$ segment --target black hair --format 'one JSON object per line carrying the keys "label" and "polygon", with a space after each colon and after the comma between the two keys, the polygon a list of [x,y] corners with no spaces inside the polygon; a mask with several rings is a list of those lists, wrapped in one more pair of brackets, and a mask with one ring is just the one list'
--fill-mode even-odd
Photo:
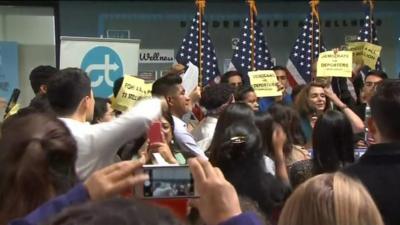
{"label": "black hair", "polygon": [[334,110],[329,110],[318,118],[314,126],[312,142],[313,146],[313,163],[314,173],[317,174],[329,172],[334,172],[346,165],[354,162],[353,134],[351,125],[348,119],[342,112]]}
{"label": "black hair", "polygon": [[272,137],[275,125],[275,123],[271,114],[263,112],[256,112],[255,115],[255,123],[259,130],[261,134],[262,143],[263,143],[264,154],[271,156],[273,155],[273,150]]}
{"label": "black hair", "polygon": [[292,148],[292,145],[306,145],[306,139],[305,135],[302,130],[301,125],[301,121],[299,113],[291,107],[285,106],[281,104],[274,104],[267,110],[271,114],[274,119],[274,121],[281,125],[287,136],[287,140],[285,150],[287,155]]}
{"label": "black hair", "polygon": [[233,123],[237,121],[243,120],[247,120],[253,122],[254,120],[254,113],[250,106],[244,103],[233,103],[235,104],[230,104],[220,115],[217,122],[214,134],[207,152],[211,154],[210,156],[210,160],[211,162],[213,157],[214,158],[213,154],[217,151],[219,146],[220,146],[222,139],[222,135],[225,129]]}
{"label": "black hair", "polygon": [[265,172],[264,152],[260,132],[252,120],[242,120],[234,122],[218,135],[222,137],[218,147],[214,149],[213,159],[210,156],[210,162],[215,166],[219,167],[228,181],[232,183],[240,196],[246,196],[257,202],[261,209],[267,216],[271,216],[273,209],[278,205],[283,203],[286,192],[285,187],[271,174]]}
{"label": "black hair", "polygon": [[225,103],[227,103],[227,102],[234,92],[234,88],[230,85],[226,83],[223,83],[219,84],[215,84],[205,87],[201,95],[200,104],[200,105],[204,107],[208,110],[211,110],[216,109],[221,106]]}
{"label": "black hair", "polygon": [[156,225],[160,224],[165,225],[181,225],[182,223],[166,209],[152,205],[143,201],[120,198],[114,198],[100,201],[92,201],[67,208],[45,223],[47,225],[58,225],[81,224],[89,225],[108,224],[120,224],[118,225],[127,224],[139,224]]}
{"label": "black hair", "polygon": [[297,86],[293,87],[291,95],[291,97],[293,100],[294,103],[296,100],[297,95],[302,91],[302,89],[306,87],[306,84],[298,84],[300,85],[295,85]]}
{"label": "black hair", "polygon": [[29,76],[30,83],[33,90],[35,94],[38,94],[40,90],[40,86],[43,85],[47,85],[49,81],[58,71],[57,69],[51,66],[47,65],[41,65],[39,66],[34,68],[31,72]]}
{"label": "black hair", "polygon": [[111,102],[109,99],[105,98],[95,97],[95,102],[93,118],[91,122],[91,124],[95,124],[104,117],[104,116],[108,109],[107,104],[111,104]]}
{"label": "black hair", "polygon": [[379,86],[378,84],[376,92],[372,97],[370,103],[371,111],[371,115],[374,120],[379,131],[383,137],[392,140],[400,140],[400,121],[399,117],[400,113],[400,80],[396,79],[388,79],[384,80]]}
{"label": "black hair", "polygon": [[236,76],[240,76],[243,81],[243,76],[237,71],[229,71],[225,73],[224,73],[221,78],[221,83],[228,83],[230,77]]}
{"label": "black hair", "polygon": [[238,101],[243,101],[245,100],[246,96],[249,92],[254,92],[254,91],[253,87],[252,87],[248,85],[246,85],[239,87],[236,91],[235,96],[235,100]]}
{"label": "black hair", "polygon": [[[240,161],[245,160],[253,160],[253,162],[259,161],[262,157],[263,153],[261,136],[259,131],[255,125],[252,121],[244,120],[240,120],[231,124],[220,134],[218,134],[222,136],[221,141],[218,148],[210,161],[214,163],[214,165],[219,167],[223,170],[228,170],[232,168],[237,166]],[[235,137],[238,137],[235,142]],[[244,140],[240,140],[241,137]]]}
{"label": "black hair", "polygon": [[120,77],[114,81],[113,88],[113,93],[114,97],[117,97],[118,94],[122,85],[124,79],[123,75],[122,77]]}
{"label": "black hair", "polygon": [[60,116],[67,116],[72,114],[76,110],[80,103],[83,98],[91,95],[91,82],[87,74],[82,70],[78,68],[67,68],[60,71],[54,78],[49,81],[48,87],[47,94],[49,102],[54,112]]}
{"label": "black hair", "polygon": [[182,83],[182,78],[178,75],[172,74],[168,74],[158,79],[153,83],[151,92],[153,96],[165,96],[163,97],[170,95],[175,91],[177,90],[176,87],[178,85]]}
{"label": "black hair", "polygon": [[282,70],[286,72],[287,70],[287,68],[283,66],[277,65],[272,68],[273,71]]}
{"label": "black hair", "polygon": [[383,80],[387,79],[388,77],[386,73],[382,71],[376,70],[372,70],[370,71],[366,74],[364,79],[366,80],[367,77],[372,75],[375,76],[379,77]]}

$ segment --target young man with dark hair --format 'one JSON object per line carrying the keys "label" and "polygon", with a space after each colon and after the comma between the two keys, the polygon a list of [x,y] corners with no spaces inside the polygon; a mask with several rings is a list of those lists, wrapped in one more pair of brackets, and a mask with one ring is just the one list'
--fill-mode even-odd
{"label": "young man with dark hair", "polygon": [[37,67],[32,70],[29,76],[31,86],[35,94],[45,94],[47,91],[47,85],[49,81],[58,71],[57,69],[51,66],[47,65],[42,65]]}
{"label": "young man with dark hair", "polygon": [[174,125],[174,134],[175,140],[183,154],[188,157],[199,156],[206,157],[203,150],[201,150],[195,141],[192,135],[188,132],[186,123],[181,119],[185,114],[191,111],[190,102],[189,97],[185,95],[185,90],[182,84],[182,80],[179,75],[171,74],[167,74],[154,82],[152,88],[152,95],[159,97],[164,97],[168,105],[169,110],[173,116]]}
{"label": "young man with dark hair", "polygon": [[139,137],[145,133],[153,120],[160,117],[161,111],[161,104],[159,99],[151,99],[140,102],[134,107],[119,117],[111,121],[93,125],[87,123],[93,119],[94,101],[93,92],[90,85],[90,80],[86,73],[80,69],[76,68],[68,68],[62,70],[49,82],[47,91],[50,104],[54,111],[67,126],[70,130],[77,142],[78,148],[78,156],[75,167],[79,178],[83,180],[96,170],[100,169],[113,163],[114,157],[121,146],[131,140]]}
{"label": "young man with dark hair", "polygon": [[227,83],[234,87],[234,88],[238,88],[243,85],[243,81],[242,76],[238,71],[229,71],[224,74],[223,74],[221,79],[221,83]]}
{"label": "young man with dark hair", "polygon": [[29,105],[29,107],[34,109],[38,111],[47,112],[51,112],[51,108],[48,101],[46,93],[47,93],[47,87],[49,80],[53,78],[59,70],[49,65],[42,65],[37,67],[32,70],[29,76],[31,87],[35,94],[35,96],[31,101]]}
{"label": "young man with dark hair", "polygon": [[371,112],[371,116],[368,120],[369,131],[373,136],[375,140],[375,144],[371,145],[358,162],[344,169],[345,173],[360,179],[371,195],[379,209],[386,225],[394,225],[400,224],[400,208],[397,207],[400,200],[400,194],[399,190],[400,183],[398,179],[400,172],[400,121],[399,117],[400,113],[400,80],[384,80],[376,89],[375,93],[370,100]]}
{"label": "young man with dark hair", "polygon": [[287,71],[286,67],[280,66],[279,65],[272,68],[276,74],[278,83],[277,83],[279,91],[280,90],[282,90],[282,94],[281,96],[273,97],[264,97],[259,99],[259,108],[261,112],[266,112],[271,105],[275,103],[280,103],[284,105],[291,105],[292,103],[292,99],[290,94],[287,90],[288,86],[288,80],[287,75],[288,71]]}

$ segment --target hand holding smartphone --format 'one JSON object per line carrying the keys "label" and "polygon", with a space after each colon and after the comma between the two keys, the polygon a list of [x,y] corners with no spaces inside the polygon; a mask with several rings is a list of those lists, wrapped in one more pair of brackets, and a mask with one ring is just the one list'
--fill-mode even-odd
{"label": "hand holding smartphone", "polygon": [[143,186],[137,186],[135,192],[135,193],[144,198],[192,198],[196,197],[195,195],[194,184],[192,176],[188,166],[164,166],[144,165],[143,168],[143,173],[148,174],[149,180],[144,182]]}

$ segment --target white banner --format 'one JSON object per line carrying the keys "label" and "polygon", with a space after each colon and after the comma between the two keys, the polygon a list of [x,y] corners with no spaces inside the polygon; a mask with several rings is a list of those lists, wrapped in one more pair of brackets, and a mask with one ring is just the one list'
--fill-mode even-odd
{"label": "white banner", "polygon": [[171,64],[174,63],[174,49],[142,49],[140,50],[139,63],[147,64],[154,63],[167,63]]}
{"label": "white banner", "polygon": [[95,96],[100,97],[108,97],[112,95],[113,82],[124,74],[130,74],[137,75],[138,68],[140,40],[132,39],[115,39],[95,38],[73,37],[61,37],[60,58],[60,67],[61,69],[69,67],[78,67],[84,70],[88,74],[91,79],[91,83]]}

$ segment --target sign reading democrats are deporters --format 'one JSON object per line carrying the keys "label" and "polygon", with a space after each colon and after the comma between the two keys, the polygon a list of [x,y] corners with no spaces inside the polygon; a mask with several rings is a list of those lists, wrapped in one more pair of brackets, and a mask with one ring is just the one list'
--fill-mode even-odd
{"label": "sign reading democrats are deporters", "polygon": [[279,89],[278,88],[277,83],[278,83],[276,75],[274,71],[272,70],[262,70],[258,71],[254,71],[248,72],[248,73],[250,80],[251,85],[255,91],[256,95],[259,97],[268,97],[281,96],[282,92],[277,90]]}
{"label": "sign reading democrats are deporters", "polygon": [[318,60],[317,67],[317,77],[351,77],[352,75],[352,56],[353,56],[351,51],[339,51],[335,53],[334,51],[328,51],[326,52],[320,53]]}

